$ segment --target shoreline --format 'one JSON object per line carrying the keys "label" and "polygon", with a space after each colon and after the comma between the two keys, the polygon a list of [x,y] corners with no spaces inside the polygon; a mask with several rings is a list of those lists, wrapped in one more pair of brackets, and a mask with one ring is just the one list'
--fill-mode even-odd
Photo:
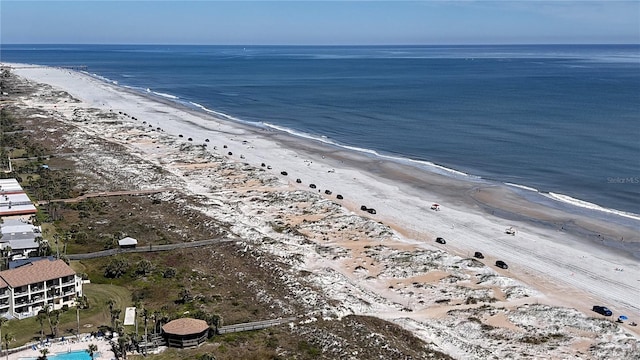
{"label": "shoreline", "polygon": [[[604,234],[612,240],[620,236],[634,247],[640,242],[637,230],[578,214],[569,214],[526,201],[514,189],[485,182],[472,182],[427,172],[415,167],[354,152],[267,129],[252,129],[247,125],[230,123],[192,109],[186,110],[169,101],[158,101],[101,81],[84,74],[51,68],[14,70],[17,75],[61,89],[83,101],[44,108],[50,111],[70,115],[75,107],[96,107],[103,111],[122,110],[140,120],[121,119],[122,125],[112,125],[77,121],[72,123],[90,135],[97,136],[122,144],[142,159],[161,165],[184,177],[187,162],[175,163],[166,159],[160,144],[136,140],[135,133],[120,133],[119,129],[142,129],[141,120],[161,127],[163,132],[145,132],[152,138],[169,137],[173,147],[194,146],[210,139],[206,152],[215,153],[229,162],[250,164],[260,169],[263,162],[273,169],[262,169],[286,189],[307,193],[311,192],[333,202],[337,193],[345,196],[338,204],[347,212],[387,225],[399,235],[394,245],[409,249],[442,251],[464,259],[480,249],[485,255],[488,268],[497,259],[505,260],[510,266],[508,271],[497,271],[528,286],[542,294],[533,296],[532,301],[568,306],[589,314],[592,305],[601,303],[609,306],[618,314],[623,313],[636,320],[640,317],[640,307],[636,300],[640,287],[639,283],[640,265],[630,252],[603,245],[597,242],[594,234]],[[431,312],[395,293],[388,298],[400,298],[399,303],[410,303],[417,310],[413,313],[392,312],[383,316],[397,321],[406,317],[418,321],[431,317]],[[210,191],[204,174],[192,173],[182,179],[191,193],[207,195]],[[335,265],[346,277],[359,281],[356,272]],[[365,242],[345,246],[353,250],[354,263]],[[376,208],[377,214],[369,214],[360,210],[361,205]],[[503,231],[513,225],[518,231],[516,236],[506,235]],[[445,246],[433,243],[437,235],[448,239]],[[437,212],[430,209],[432,203],[440,203],[443,209]],[[385,293],[387,287],[373,286],[376,292]],[[347,244],[344,239],[332,239],[330,243]],[[638,335],[637,328],[624,327],[629,331]],[[325,266],[311,261],[309,267]],[[316,190],[309,189],[310,182],[318,186]],[[190,144],[186,137],[194,137]],[[328,189],[332,194],[323,194]]]}
{"label": "shoreline", "polygon": [[[32,64],[2,63],[8,66],[17,66],[47,68],[76,73],[123,92],[142,97],[211,121],[225,123],[231,127],[253,135],[271,137],[291,148],[303,151],[307,148],[312,148],[324,154],[335,154],[342,159],[353,158],[352,166],[359,167],[358,161],[385,164],[390,168],[396,165],[397,169],[386,172],[390,181],[403,177],[402,173],[413,172],[426,176],[427,179],[420,184],[416,177],[412,182],[416,186],[430,184],[437,178],[474,185],[482,189],[493,189],[512,200],[508,203],[502,202],[498,203],[485,199],[480,200],[472,196],[466,204],[479,203],[485,210],[485,214],[493,216],[502,213],[503,220],[526,221],[536,224],[541,224],[554,228],[556,224],[572,222],[577,218],[577,223],[562,229],[573,235],[592,237],[602,245],[612,250],[640,259],[640,214],[605,207],[561,194],[557,194],[572,201],[561,200],[552,193],[547,193],[522,185],[487,179],[450,168],[425,160],[419,160],[378,153],[374,151],[341,144],[334,144],[312,136],[298,135],[290,131],[281,130],[276,127],[238,120],[226,115],[170,94],[162,94],[120,84],[112,80],[86,72]],[[552,220],[542,215],[534,216],[519,216],[516,210],[526,209],[528,205],[548,209],[559,216]],[[626,229],[618,233],[605,230],[611,222]],[[205,131],[213,130],[209,124],[190,123]],[[369,166],[366,170],[372,172],[380,172],[377,168]],[[590,220],[603,225],[591,226]],[[586,206],[576,205],[582,201]],[[624,243],[620,243],[619,239],[624,239]]]}
{"label": "shoreline", "polygon": [[[389,154],[380,153],[376,151],[351,145],[339,144],[324,140],[320,137],[303,133],[297,134],[293,129],[280,129],[279,127],[257,122],[244,121],[171,94],[158,93],[148,89],[120,84],[116,81],[88,72],[77,72],[107,85],[116,87],[123,91],[174,107],[209,118],[215,121],[227,122],[251,132],[265,131],[281,136],[281,140],[288,138],[293,139],[292,143],[299,142],[307,142],[314,143],[320,148],[324,147],[342,152],[350,152],[370,158],[374,161],[387,162],[409,167],[426,173],[464,181],[477,181],[518,194],[521,202],[530,202],[564,212],[568,215],[577,215],[597,219],[608,222],[612,221],[624,227],[640,227],[640,214],[603,206],[559,193],[545,192],[524,185],[486,178],[425,160],[420,160]],[[634,255],[640,259],[640,246]],[[27,64],[8,64],[13,65],[42,66]],[[203,130],[211,130],[205,126],[202,126]],[[636,239],[640,243],[640,235]]]}
{"label": "shoreline", "polygon": [[[222,118],[186,100],[174,99],[153,92],[149,93],[134,88],[113,83],[104,78],[81,72],[81,74],[134,95],[139,96],[209,119],[213,122],[225,122],[246,132],[254,135],[270,137],[298,151],[304,151],[310,148],[327,157],[335,156],[334,164],[338,167],[350,158],[352,167],[360,167],[364,163],[378,164],[381,168],[366,165],[366,170],[386,176],[389,181],[399,180],[409,182],[415,187],[414,192],[434,183],[459,182],[469,193],[469,199],[465,199],[466,205],[479,204],[487,216],[497,216],[506,221],[522,221],[532,224],[556,228],[575,236],[586,237],[596,246],[602,246],[621,255],[640,259],[640,215],[619,210],[601,207],[596,204],[586,203],[594,207],[585,207],[553,198],[550,193],[546,193],[521,185],[486,179],[427,161],[380,154],[346,145],[334,144],[309,136],[298,135],[269,126],[236,120],[224,114]],[[473,196],[471,189],[489,190],[497,194],[490,198]],[[616,232],[608,228],[612,222],[622,229]],[[205,124],[193,124],[204,130],[213,130]],[[417,173],[411,181],[406,178],[406,173]],[[444,194],[454,197],[459,194],[440,190]],[[510,198],[509,202],[495,201],[500,197]],[[529,210],[529,205],[540,210],[534,212]],[[555,215],[544,214],[545,208]],[[314,155],[306,151],[309,158]],[[421,175],[427,179],[420,180]],[[517,211],[525,211],[524,215]]]}

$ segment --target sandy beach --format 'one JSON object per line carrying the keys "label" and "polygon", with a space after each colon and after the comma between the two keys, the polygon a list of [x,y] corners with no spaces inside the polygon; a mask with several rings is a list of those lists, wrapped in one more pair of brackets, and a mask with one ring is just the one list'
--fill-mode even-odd
{"label": "sandy beach", "polygon": [[[640,322],[640,260],[632,255],[640,243],[640,219],[616,223],[527,201],[514,189],[459,175],[444,175],[272,131],[244,126],[163,100],[147,97],[74,71],[13,64],[15,74],[68,93],[81,102],[49,102],[35,97],[22,99],[24,104],[57,116],[81,129],[87,137],[94,136],[122,145],[141,163],[153,164],[169,171],[174,177],[161,183],[150,181],[135,164],[114,164],[114,177],[140,189],[173,187],[203,198],[202,212],[233,223],[233,231],[250,245],[287,259],[296,255],[295,268],[313,273],[315,284],[340,305],[320,308],[318,316],[356,314],[376,316],[399,324],[456,358],[482,358],[482,348],[490,346],[507,355],[506,345],[488,342],[486,338],[470,336],[470,325],[453,328],[451,316],[476,316],[490,326],[518,332],[526,325],[541,329],[574,325],[576,341],[564,349],[554,349],[550,357],[567,357],[591,343],[608,343],[624,352],[636,347],[640,338],[639,327],[605,321],[590,309],[595,305],[606,305],[617,315],[625,314],[631,321]],[[272,229],[276,220],[306,236],[313,244],[303,244]],[[468,299],[490,299],[495,311],[478,315],[476,311],[483,302]],[[114,121],[99,121],[96,112],[114,114]],[[477,250],[485,254],[481,262],[470,259]],[[506,270],[493,266],[498,259],[510,265]],[[260,243],[265,236],[278,240],[274,244]],[[510,226],[517,230],[515,236],[504,232]],[[375,209],[375,214],[360,210],[362,206]],[[435,243],[436,236],[445,238],[446,244]],[[431,210],[432,203],[440,203],[440,211]],[[109,344],[102,342],[100,352]]]}

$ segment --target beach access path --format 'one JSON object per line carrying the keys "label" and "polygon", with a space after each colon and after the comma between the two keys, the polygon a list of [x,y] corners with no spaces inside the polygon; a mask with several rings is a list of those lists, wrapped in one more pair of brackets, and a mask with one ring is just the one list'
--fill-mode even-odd
{"label": "beach access path", "polygon": [[[296,191],[316,191],[322,196],[325,189],[345,196],[340,204],[355,214],[373,219],[391,227],[401,238],[407,248],[438,249],[463,257],[471,257],[476,250],[485,254],[485,263],[491,266],[499,259],[510,265],[508,270],[494,268],[497,273],[517,280],[542,293],[535,301],[576,308],[589,315],[593,305],[607,305],[617,314],[626,314],[632,319],[640,319],[640,261],[627,253],[603,246],[598,241],[599,237],[610,239],[624,238],[625,242],[636,243],[640,240],[637,226],[626,227],[583,214],[571,214],[527,201],[508,189],[457,174],[447,176],[396,163],[263,129],[253,129],[164,101],[148,98],[81,73],[60,69],[21,66],[15,73],[26,78],[62,89],[83,102],[74,104],[57,103],[46,110],[70,114],[76,107],[97,108],[106,112],[118,110],[162,127],[162,136],[173,136],[180,142],[179,135],[189,136],[194,144],[210,143],[208,149],[224,155],[227,160],[247,163],[257,167],[267,163],[283,184]],[[155,144],[123,140],[113,135],[102,135],[113,141],[118,141],[142,158],[155,163],[163,164],[165,153]],[[212,190],[199,178],[184,177],[185,189],[194,194],[206,194]],[[410,314],[400,312],[384,314],[387,319],[430,317],[427,312],[416,311]],[[78,124],[90,135],[99,136],[104,133],[100,124]],[[494,206],[506,214],[519,214],[513,219],[496,216],[486,211],[487,206]],[[360,211],[360,205],[376,208],[376,215]],[[185,169],[165,163],[168,170],[177,174]],[[512,226],[517,229],[517,236],[505,234],[505,229]],[[435,237],[444,237],[448,241],[445,245],[434,243]],[[432,211],[430,205],[438,202],[442,211]],[[335,268],[347,274],[353,269]],[[309,189],[309,182],[318,186],[314,189]],[[327,200],[333,201],[334,196],[326,195]],[[289,176],[282,176],[280,171],[286,171]],[[301,183],[293,182],[297,178],[303,179]],[[628,328],[637,335],[639,330]],[[570,231],[572,226],[579,230]]]}

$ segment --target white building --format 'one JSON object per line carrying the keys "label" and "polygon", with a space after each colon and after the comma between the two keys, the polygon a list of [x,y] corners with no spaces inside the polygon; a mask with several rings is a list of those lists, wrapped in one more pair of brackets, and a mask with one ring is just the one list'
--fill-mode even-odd
{"label": "white building", "polygon": [[35,239],[42,236],[40,226],[35,226],[22,219],[13,219],[7,218],[0,226],[2,236],[0,239],[0,249],[7,247],[11,247],[11,258],[16,259],[27,258],[32,253],[37,253],[39,245]]}
{"label": "white building", "polygon": [[28,263],[17,268],[4,271],[0,271],[0,316],[11,317],[21,319],[34,316],[48,304],[53,309],[60,309],[65,305],[74,307],[76,296],[82,296],[82,280],[71,267],[62,260],[50,260],[46,259]]}
{"label": "white building", "polygon": [[12,179],[0,179],[0,216],[26,215],[34,214],[38,211],[35,206],[26,194],[16,179],[10,178]]}

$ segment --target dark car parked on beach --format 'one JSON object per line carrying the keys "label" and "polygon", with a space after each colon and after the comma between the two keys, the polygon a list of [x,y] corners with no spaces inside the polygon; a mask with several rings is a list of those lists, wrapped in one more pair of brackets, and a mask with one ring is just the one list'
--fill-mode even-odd
{"label": "dark car parked on beach", "polygon": [[484,255],[480,252],[475,252],[474,255],[475,258],[482,259],[484,258]]}
{"label": "dark car parked on beach", "polygon": [[501,260],[497,260],[499,261],[496,261],[495,265],[500,268],[504,269],[508,269],[508,265],[503,261]]}
{"label": "dark car parked on beach", "polygon": [[441,237],[437,237],[435,241],[438,243],[442,244],[446,244],[446,243],[445,239]]}
{"label": "dark car parked on beach", "polygon": [[596,306],[598,305],[594,306],[593,307],[592,309],[593,311],[605,316],[612,316],[612,314],[613,314],[611,310],[604,306]]}

